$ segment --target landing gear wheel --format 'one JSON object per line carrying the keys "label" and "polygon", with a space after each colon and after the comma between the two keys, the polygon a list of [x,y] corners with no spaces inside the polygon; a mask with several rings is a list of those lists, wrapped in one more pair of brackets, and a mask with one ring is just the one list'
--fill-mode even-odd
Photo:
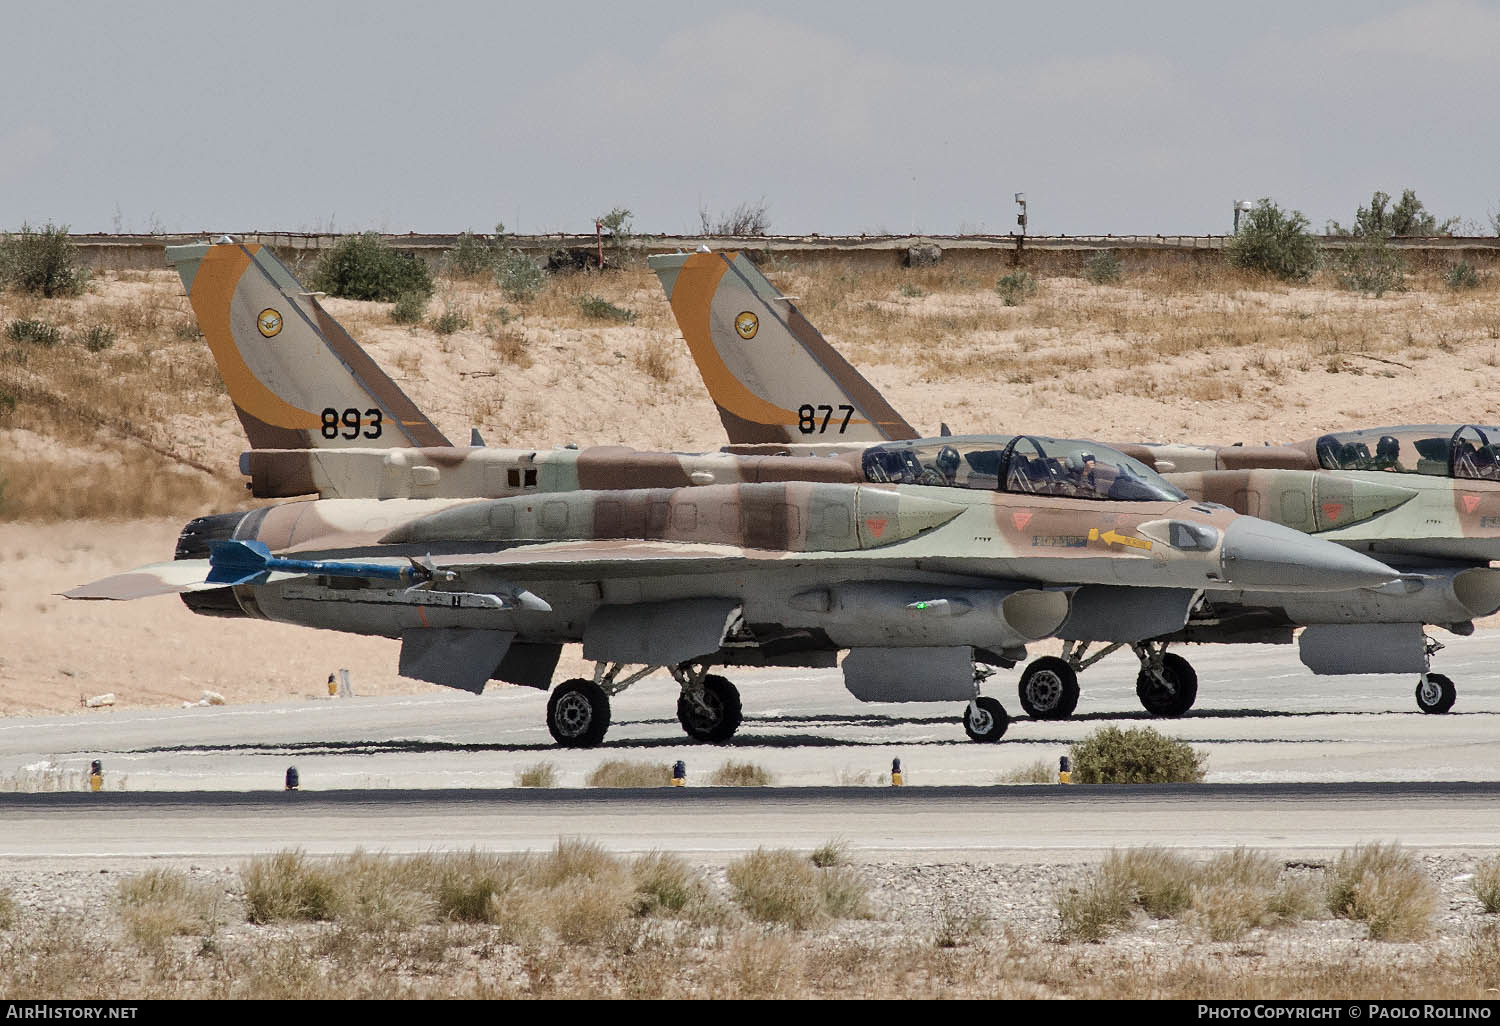
{"label": "landing gear wheel", "polygon": [[600,686],[589,680],[578,678],[566,681],[555,689],[549,699],[547,710],[547,726],[555,741],[564,747],[581,748],[593,747],[601,743],[610,723],[610,705],[608,697]]}
{"label": "landing gear wheel", "polygon": [[1164,680],[1160,680],[1148,669],[1143,666],[1137,678],[1137,695],[1143,707],[1154,716],[1167,717],[1178,717],[1187,712],[1193,705],[1197,695],[1197,678],[1195,672],[1187,660],[1175,654],[1167,653],[1162,656],[1161,673]]}
{"label": "landing gear wheel", "polygon": [[730,681],[720,675],[706,675],[702,682],[702,708],[685,693],[680,696],[677,705],[677,715],[681,725],[690,738],[699,742],[718,743],[727,740],[734,734],[742,721],[741,699],[737,689]]}
{"label": "landing gear wheel", "polygon": [[999,702],[992,697],[977,697],[966,709],[964,715],[964,728],[971,740],[983,743],[992,743],[1000,740],[1007,730],[1010,718]]}
{"label": "landing gear wheel", "polygon": [[1018,685],[1020,703],[1028,715],[1038,720],[1059,720],[1068,718],[1075,710],[1079,697],[1077,672],[1064,660],[1056,657],[1044,657],[1033,661],[1025,669]]}
{"label": "landing gear wheel", "polygon": [[1446,714],[1456,702],[1456,688],[1450,678],[1443,674],[1429,673],[1418,683],[1415,693],[1419,709],[1426,714]]}

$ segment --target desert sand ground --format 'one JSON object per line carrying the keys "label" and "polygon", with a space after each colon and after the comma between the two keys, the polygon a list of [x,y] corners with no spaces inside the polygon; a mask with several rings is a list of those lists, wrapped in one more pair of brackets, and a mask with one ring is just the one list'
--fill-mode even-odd
{"label": "desert sand ground", "polygon": [[[1500,285],[1450,292],[1436,274],[1410,277],[1408,290],[1379,298],[1343,291],[1324,276],[1296,286],[1221,272],[1128,272],[1117,284],[1095,285],[1075,276],[1044,277],[1020,306],[1006,307],[989,277],[939,268],[919,271],[773,270],[773,279],[916,427],[934,432],[942,421],[958,432],[1025,430],[1064,436],[1227,443],[1295,440],[1338,428],[1396,423],[1500,421],[1500,399],[1488,385],[1500,363]],[[121,705],[176,704],[213,689],[235,703],[319,693],[330,670],[347,666],[364,694],[427,688],[395,676],[396,644],[262,623],[196,617],[172,598],[129,604],[72,603],[54,596],[67,587],[171,555],[177,530],[191,516],[248,504],[235,466],[244,438],[173,272],[103,274],[81,298],[45,300],[0,294],[0,325],[31,317],[59,326],[63,340],[52,346],[0,339],[0,714],[76,709],[81,697],[113,692]],[[615,443],[699,451],[722,444],[724,435],[653,275],[643,268],[555,277],[534,301],[515,304],[485,282],[442,280],[428,316],[456,310],[469,324],[448,335],[392,322],[387,304],[329,300],[328,307],[451,438],[462,443],[476,425],[490,444]],[[634,314],[628,324],[590,319],[578,303],[595,294]],[[113,344],[93,352],[80,341],[93,325],[114,331]]]}

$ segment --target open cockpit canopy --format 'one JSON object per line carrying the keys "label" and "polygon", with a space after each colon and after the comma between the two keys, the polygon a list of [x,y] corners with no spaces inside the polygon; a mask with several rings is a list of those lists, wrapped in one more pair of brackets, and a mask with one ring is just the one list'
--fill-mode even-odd
{"label": "open cockpit canopy", "polygon": [[1354,470],[1420,474],[1461,479],[1500,481],[1500,427],[1473,425],[1417,425],[1357,430],[1324,435],[1304,446],[1310,447],[1320,468],[1327,470]]}
{"label": "open cockpit canopy", "polygon": [[1099,500],[1176,502],[1187,496],[1141,462],[1115,450],[1092,442],[1023,435],[1013,436],[953,437],[892,442],[864,449],[861,465],[866,482],[912,484]]}

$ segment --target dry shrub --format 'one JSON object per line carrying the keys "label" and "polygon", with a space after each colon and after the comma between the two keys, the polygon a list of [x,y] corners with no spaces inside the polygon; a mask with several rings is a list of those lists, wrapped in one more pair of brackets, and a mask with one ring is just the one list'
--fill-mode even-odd
{"label": "dry shrub", "polygon": [[144,950],[158,950],[171,936],[195,934],[212,928],[218,920],[220,896],[210,887],[192,880],[182,871],[167,869],[152,869],[143,874],[127,878],[117,885],[116,896],[128,936]]}
{"label": "dry shrub", "polygon": [[1474,891],[1486,913],[1500,913],[1500,856],[1492,856],[1491,858],[1481,861],[1476,867],[1472,884]]}
{"label": "dry shrub", "polygon": [[516,776],[517,787],[546,788],[556,787],[558,778],[556,767],[552,763],[544,761],[533,765],[518,772]]}
{"label": "dry shrub", "polygon": [[702,875],[677,855],[655,851],[637,857],[630,868],[635,882],[635,910],[639,915],[650,916],[668,915],[691,919],[699,919],[716,908]]}
{"label": "dry shrub", "polygon": [[17,906],[13,897],[8,890],[0,890],[0,930],[9,930],[15,923],[18,916]]}
{"label": "dry shrub", "polygon": [[467,922],[496,922],[492,901],[497,895],[505,895],[518,885],[527,872],[526,860],[519,857],[509,857],[472,850],[465,853],[450,854],[434,859],[433,884],[437,914],[444,918]]}
{"label": "dry shrub", "polygon": [[652,341],[636,352],[632,360],[636,368],[656,382],[663,384],[671,380],[674,374],[674,347],[663,341]]}
{"label": "dry shrub", "polygon": [[604,788],[637,788],[667,786],[671,783],[671,765],[666,763],[650,763],[626,760],[606,760],[590,772],[586,780],[586,786]]}
{"label": "dry shrub", "polygon": [[853,918],[867,915],[868,886],[849,870],[819,870],[811,861],[788,850],[770,850],[762,848],[730,864],[727,873],[733,899],[752,919],[760,922],[785,924],[801,930],[830,918]]}
{"label": "dry shrub", "polygon": [[1135,897],[1124,881],[1097,872],[1080,887],[1071,887],[1054,895],[1054,905],[1059,918],[1059,937],[1064,943],[1079,942],[1096,943],[1127,924],[1132,917]]}
{"label": "dry shrub", "polygon": [[122,996],[122,968],[119,958],[94,924],[55,915],[36,928],[8,939],[0,963],[0,993],[10,1000],[119,1000]]}
{"label": "dry shrub", "polygon": [[1057,779],[1057,772],[1052,762],[1044,759],[1039,759],[1031,763],[1005,772],[997,776],[996,783],[1003,784],[1042,784],[1055,783]]}
{"label": "dry shrub", "polygon": [[1342,852],[1329,875],[1327,890],[1327,908],[1337,916],[1366,922],[1372,940],[1414,940],[1427,936],[1431,931],[1437,900],[1436,888],[1415,860],[1398,845],[1369,844]]}
{"label": "dry shrub", "polygon": [[1111,853],[1099,872],[1113,886],[1132,894],[1132,901],[1155,919],[1174,918],[1187,909],[1191,902],[1192,884],[1197,875],[1197,867],[1187,857],[1158,848],[1149,847]]}
{"label": "dry shrub", "polygon": [[253,923],[268,923],[289,920],[332,920],[340,911],[341,888],[332,868],[325,863],[310,861],[300,849],[254,858],[241,872],[248,909],[247,919]]}
{"label": "dry shrub", "polygon": [[436,908],[436,899],[428,890],[431,859],[410,860],[386,855],[372,855],[359,850],[334,860],[331,867],[342,892],[337,903],[338,917],[360,931],[408,930],[432,918]]}
{"label": "dry shrub", "polygon": [[801,930],[813,925],[823,919],[823,897],[817,871],[806,858],[786,850],[770,850],[761,848],[729,864],[727,876],[734,901],[753,919],[760,922],[785,924]]}
{"label": "dry shrub", "polygon": [[798,951],[792,940],[783,935],[767,933],[737,936],[728,949],[728,970],[733,997],[748,999],[772,999],[804,996],[800,986],[802,952]]}
{"label": "dry shrub", "polygon": [[848,863],[849,842],[843,838],[833,838],[812,851],[809,857],[814,866],[821,868],[830,868]]}
{"label": "dry shrub", "polygon": [[529,343],[522,331],[505,328],[501,328],[491,332],[491,351],[501,363],[514,365],[523,368],[530,366],[532,362],[529,352]]}
{"label": "dry shrub", "polygon": [[707,783],[712,786],[764,787],[774,784],[775,778],[771,772],[763,767],[753,763],[729,761],[721,765],[710,774]]}

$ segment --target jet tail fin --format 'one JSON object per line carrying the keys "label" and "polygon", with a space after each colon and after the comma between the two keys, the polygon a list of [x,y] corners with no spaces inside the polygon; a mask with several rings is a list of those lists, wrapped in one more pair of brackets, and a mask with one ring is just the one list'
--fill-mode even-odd
{"label": "jet tail fin", "polygon": [[266,246],[226,241],[167,247],[167,260],[175,266],[253,449],[377,448],[451,445],[443,434]]}
{"label": "jet tail fin", "polygon": [[917,432],[821,335],[742,252],[701,252],[652,256],[648,262],[660,279],[681,330],[733,444],[792,442],[875,442],[919,437]]}

